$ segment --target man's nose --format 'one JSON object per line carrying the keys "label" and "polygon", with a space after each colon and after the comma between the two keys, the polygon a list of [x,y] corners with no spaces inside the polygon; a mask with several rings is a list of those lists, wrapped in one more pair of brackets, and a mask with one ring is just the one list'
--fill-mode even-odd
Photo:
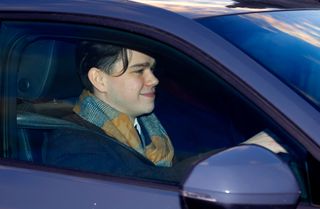
{"label": "man's nose", "polygon": [[159,80],[158,79],[154,74],[152,71],[153,70],[149,70],[147,71],[146,80],[146,85],[151,86],[155,86],[159,84]]}

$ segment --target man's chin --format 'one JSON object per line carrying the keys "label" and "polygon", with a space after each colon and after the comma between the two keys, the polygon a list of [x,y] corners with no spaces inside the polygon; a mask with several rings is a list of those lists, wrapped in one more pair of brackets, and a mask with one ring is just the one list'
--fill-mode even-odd
{"label": "man's chin", "polygon": [[152,113],[154,109],[154,104],[153,106],[147,107],[146,106],[142,112],[141,110],[141,115],[144,115]]}

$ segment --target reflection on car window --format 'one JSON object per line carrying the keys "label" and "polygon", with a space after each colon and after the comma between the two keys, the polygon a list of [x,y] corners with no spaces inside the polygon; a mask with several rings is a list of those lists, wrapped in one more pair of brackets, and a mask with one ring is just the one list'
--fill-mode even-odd
{"label": "reflection on car window", "polygon": [[288,84],[299,93],[303,95],[308,100],[319,107],[320,103],[319,79],[320,77],[319,68],[320,52],[319,53],[320,43],[319,39],[320,33],[319,27],[320,21],[320,15],[318,11],[304,11],[291,11],[280,13],[274,12],[243,15],[236,17],[212,18],[201,20],[202,23],[228,40],[243,50]]}
{"label": "reflection on car window", "polygon": [[[9,59],[6,67],[16,72],[17,137],[7,139],[9,146],[8,158],[41,165],[151,181],[178,184],[183,181],[195,163],[219,151],[242,143],[259,133],[267,130],[271,137],[284,151],[278,153],[296,172],[301,179],[301,187],[304,186],[305,177],[296,155],[300,154],[300,150],[269,118],[248,102],[234,89],[195,60],[174,49],[151,40],[107,29],[70,25],[28,23],[29,28],[23,23],[13,23],[7,22],[5,33],[16,34],[8,37],[11,44],[6,49]],[[92,47],[104,52],[107,46],[114,51],[113,62],[103,62],[96,66],[91,63],[88,53],[93,51]],[[125,91],[128,80],[131,88],[135,87],[134,95]],[[106,89],[113,96],[111,100],[103,93]],[[46,33],[48,27],[56,29],[54,33]],[[87,72],[78,72],[82,63]],[[118,71],[114,71],[113,65],[119,65]],[[125,76],[126,81],[113,80],[125,78],[120,76]],[[133,125],[140,124],[137,131]],[[125,126],[118,129],[115,124]],[[78,33],[73,35],[74,27]],[[118,97],[120,93],[126,96]],[[128,135],[119,138],[124,133]],[[94,109],[85,109],[89,106]]]}

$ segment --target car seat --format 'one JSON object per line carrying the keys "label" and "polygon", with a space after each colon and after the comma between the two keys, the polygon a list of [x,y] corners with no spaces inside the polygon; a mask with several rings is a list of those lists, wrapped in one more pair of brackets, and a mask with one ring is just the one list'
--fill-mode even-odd
{"label": "car seat", "polygon": [[66,127],[77,126],[69,122],[59,119],[60,118],[71,113],[75,100],[81,92],[82,86],[79,78],[76,73],[77,67],[75,55],[75,44],[64,40],[56,40],[38,38],[30,42],[22,44],[25,46],[20,49],[15,51],[15,60],[19,62],[17,74],[17,123],[18,131],[17,144],[15,148],[18,154],[16,157],[20,160],[24,160],[41,163],[43,158],[44,153],[42,147],[48,132],[57,128]]}

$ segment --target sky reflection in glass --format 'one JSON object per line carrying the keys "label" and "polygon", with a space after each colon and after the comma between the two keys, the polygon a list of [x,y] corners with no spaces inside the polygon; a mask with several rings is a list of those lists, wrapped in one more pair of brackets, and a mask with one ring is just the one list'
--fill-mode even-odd
{"label": "sky reflection in glass", "polygon": [[231,42],[264,66],[298,92],[306,97],[310,101],[320,107],[320,17],[320,11],[303,10],[301,11],[273,12],[245,14],[237,16],[226,16],[218,18],[210,18],[198,21],[225,38]]}
{"label": "sky reflection in glass", "polygon": [[[163,0],[130,0],[133,1],[143,3],[158,7],[172,11],[183,15],[189,17],[193,18],[209,16],[216,15],[220,15],[230,13],[234,13],[234,11],[241,12],[255,11],[258,9],[246,8],[245,7],[239,8],[229,8],[228,6],[233,6],[236,2],[232,0],[169,0],[171,1]],[[259,9],[259,11],[265,10],[267,9]]]}

